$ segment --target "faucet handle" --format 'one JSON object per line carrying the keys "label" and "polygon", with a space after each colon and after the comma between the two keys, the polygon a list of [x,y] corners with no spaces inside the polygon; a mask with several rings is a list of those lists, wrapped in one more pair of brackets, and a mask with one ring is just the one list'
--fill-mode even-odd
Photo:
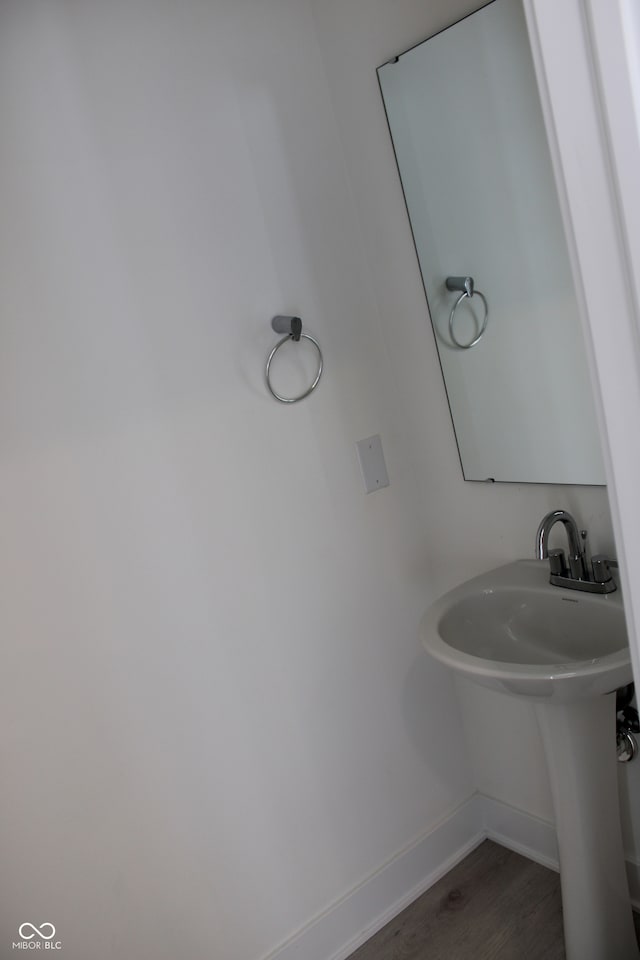
{"label": "faucet handle", "polygon": [[551,575],[562,576],[566,576],[566,567],[564,550],[560,549],[552,549],[548,551],[548,555]]}
{"label": "faucet handle", "polygon": [[592,560],[593,576],[594,582],[601,583],[605,583],[611,580],[611,572],[608,558],[604,555],[600,554],[593,557]]}

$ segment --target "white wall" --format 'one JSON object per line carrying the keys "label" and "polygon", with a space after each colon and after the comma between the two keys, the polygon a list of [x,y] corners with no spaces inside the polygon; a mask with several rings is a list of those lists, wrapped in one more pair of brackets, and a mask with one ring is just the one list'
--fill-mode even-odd
{"label": "white wall", "polygon": [[[444,589],[504,559],[530,554],[536,524],[546,509],[566,505],[590,528],[595,548],[612,548],[606,495],[598,489],[471,485],[463,483],[375,76],[378,63],[451,20],[457,5],[403,0],[323,0],[311,9],[299,0],[129,1],[14,0],[0,8],[0,327],[0,568],[3,657],[0,686],[3,781],[0,812],[0,937],[5,951],[22,921],[55,922],[67,958],[260,957],[439,821],[479,784],[493,795],[525,803],[522,782],[484,764],[492,752],[489,706],[473,714],[475,774],[470,771],[452,678],[420,652],[416,626],[426,604]],[[325,350],[326,372],[319,390],[303,404],[285,409],[266,395],[261,370],[273,339],[268,320],[276,312],[299,312]],[[365,497],[353,443],[378,431],[382,435],[392,486]],[[521,708],[505,700],[507,724],[520,723]]]}
{"label": "white wall", "polygon": [[[472,575],[515,557],[532,556],[537,525],[546,511],[560,506],[570,510],[590,532],[591,549],[616,555],[605,488],[540,485],[488,485],[463,482],[436,353],[390,139],[375,75],[377,66],[481,5],[473,2],[438,0],[427,5],[413,0],[311,0],[342,138],[365,245],[370,283],[382,316],[387,365],[405,410],[404,437],[413,454],[415,522],[424,530],[431,582],[439,593]],[[460,680],[458,687],[477,788],[486,793],[547,820],[553,817],[542,749],[532,707],[518,700],[494,694]],[[640,777],[634,767],[621,771],[622,804],[627,850],[631,856],[640,857]]]}
{"label": "white wall", "polygon": [[[0,8],[0,326],[0,621],[4,654],[0,676],[2,776],[0,827],[0,954],[9,951],[21,921],[54,923],[69,960],[181,956],[250,960],[266,953],[439,820],[471,793],[472,785],[451,678],[420,651],[416,623],[435,590],[466,573],[430,540],[444,479],[462,491],[438,382],[433,388],[435,426],[427,409],[405,412],[406,387],[396,382],[397,356],[387,353],[310,11],[300,0],[116,1],[16,0]],[[298,406],[285,408],[269,398],[261,377],[273,338],[268,319],[277,312],[299,312],[325,351],[326,373],[316,394]],[[387,490],[364,496],[354,441],[381,432],[392,484]],[[424,364],[433,366],[430,343],[414,317],[420,359],[408,372],[420,404]],[[479,548],[468,555],[469,570],[494,558]],[[364,79],[378,109],[375,74],[367,67]],[[425,455],[439,433],[437,457],[429,464]]]}

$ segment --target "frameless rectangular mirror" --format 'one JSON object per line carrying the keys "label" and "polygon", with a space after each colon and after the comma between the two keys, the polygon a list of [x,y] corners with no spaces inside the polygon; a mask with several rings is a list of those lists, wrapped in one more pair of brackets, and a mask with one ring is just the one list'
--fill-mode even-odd
{"label": "frameless rectangular mirror", "polygon": [[480,10],[380,67],[378,74],[422,275],[465,479],[604,485],[605,478],[584,344],[546,134],[521,0],[494,0]]}

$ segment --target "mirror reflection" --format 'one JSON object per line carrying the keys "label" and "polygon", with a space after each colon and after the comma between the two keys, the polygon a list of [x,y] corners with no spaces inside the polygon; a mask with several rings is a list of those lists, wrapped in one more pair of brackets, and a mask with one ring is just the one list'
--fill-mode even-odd
{"label": "mirror reflection", "polygon": [[605,480],[582,331],[521,0],[496,0],[378,69],[379,79],[417,251],[465,479],[603,485]]}

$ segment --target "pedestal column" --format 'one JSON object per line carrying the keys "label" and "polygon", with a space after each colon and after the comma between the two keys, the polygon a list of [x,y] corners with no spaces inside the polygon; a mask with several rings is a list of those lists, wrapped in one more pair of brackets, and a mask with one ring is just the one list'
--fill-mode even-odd
{"label": "pedestal column", "polygon": [[559,853],[566,954],[567,960],[640,960],[634,929],[623,851],[618,792],[615,719],[615,692],[606,696],[555,705],[552,701],[535,704],[544,744],[555,812]]}

